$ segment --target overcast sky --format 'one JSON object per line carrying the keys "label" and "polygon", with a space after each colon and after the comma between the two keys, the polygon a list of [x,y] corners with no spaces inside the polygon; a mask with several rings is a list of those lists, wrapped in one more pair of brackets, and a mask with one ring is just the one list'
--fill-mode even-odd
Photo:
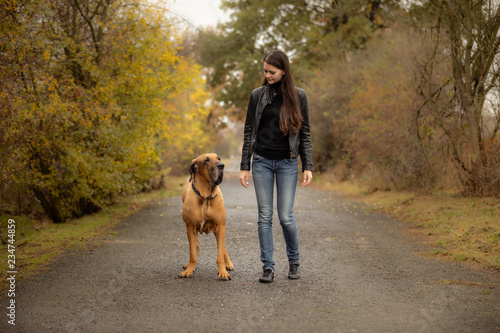
{"label": "overcast sky", "polygon": [[220,0],[168,0],[167,5],[176,16],[180,16],[184,18],[192,25],[196,27],[201,27],[210,25],[215,26],[219,21],[223,21],[227,15],[220,8]]}

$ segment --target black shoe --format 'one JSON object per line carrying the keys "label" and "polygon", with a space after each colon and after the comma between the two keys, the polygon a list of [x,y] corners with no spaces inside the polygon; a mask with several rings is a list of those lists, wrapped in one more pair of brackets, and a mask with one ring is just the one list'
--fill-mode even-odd
{"label": "black shoe", "polygon": [[274,277],[274,272],[272,269],[268,268],[263,270],[263,276],[258,280],[262,283],[269,283],[273,281]]}
{"label": "black shoe", "polygon": [[289,267],[289,271],[288,278],[291,279],[299,279],[300,277],[300,275],[298,271],[299,263],[298,261],[293,261],[295,262],[290,262]]}

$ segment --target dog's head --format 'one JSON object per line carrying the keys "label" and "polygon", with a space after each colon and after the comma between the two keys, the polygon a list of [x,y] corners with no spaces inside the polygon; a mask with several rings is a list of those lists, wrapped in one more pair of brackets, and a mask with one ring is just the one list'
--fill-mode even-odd
{"label": "dog's head", "polygon": [[224,165],[218,155],[213,153],[207,153],[199,156],[193,160],[189,168],[190,176],[190,182],[196,174],[198,174],[209,182],[212,187],[219,185],[223,179],[224,169]]}

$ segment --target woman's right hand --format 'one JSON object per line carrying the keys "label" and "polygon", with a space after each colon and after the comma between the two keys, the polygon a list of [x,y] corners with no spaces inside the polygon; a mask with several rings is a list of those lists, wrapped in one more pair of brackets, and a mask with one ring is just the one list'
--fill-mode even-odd
{"label": "woman's right hand", "polygon": [[239,179],[242,186],[245,186],[243,187],[248,188],[249,184],[248,182],[249,172],[248,170],[242,170],[240,173]]}

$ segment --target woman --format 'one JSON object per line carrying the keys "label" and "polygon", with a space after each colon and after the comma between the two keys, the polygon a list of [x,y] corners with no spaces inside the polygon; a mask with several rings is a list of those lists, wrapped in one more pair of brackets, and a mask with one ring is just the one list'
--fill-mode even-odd
{"label": "woman", "polygon": [[251,158],[252,160],[252,173],[258,206],[258,231],[263,267],[263,274],[259,281],[265,283],[273,282],[275,263],[273,259],[274,246],[272,225],[274,180],[276,180],[278,215],[286,244],[286,249],[289,262],[289,279],[299,279],[299,251],[297,229],[293,213],[293,207],[298,176],[298,158],[300,154],[304,176],[302,186],[308,185],[311,181],[313,169],[307,98],[304,90],[295,87],[292,73],[287,55],[278,49],[266,54],[263,61],[265,79],[262,86],[253,90],[249,101],[244,130],[244,136],[239,179],[242,185],[247,189]]}

